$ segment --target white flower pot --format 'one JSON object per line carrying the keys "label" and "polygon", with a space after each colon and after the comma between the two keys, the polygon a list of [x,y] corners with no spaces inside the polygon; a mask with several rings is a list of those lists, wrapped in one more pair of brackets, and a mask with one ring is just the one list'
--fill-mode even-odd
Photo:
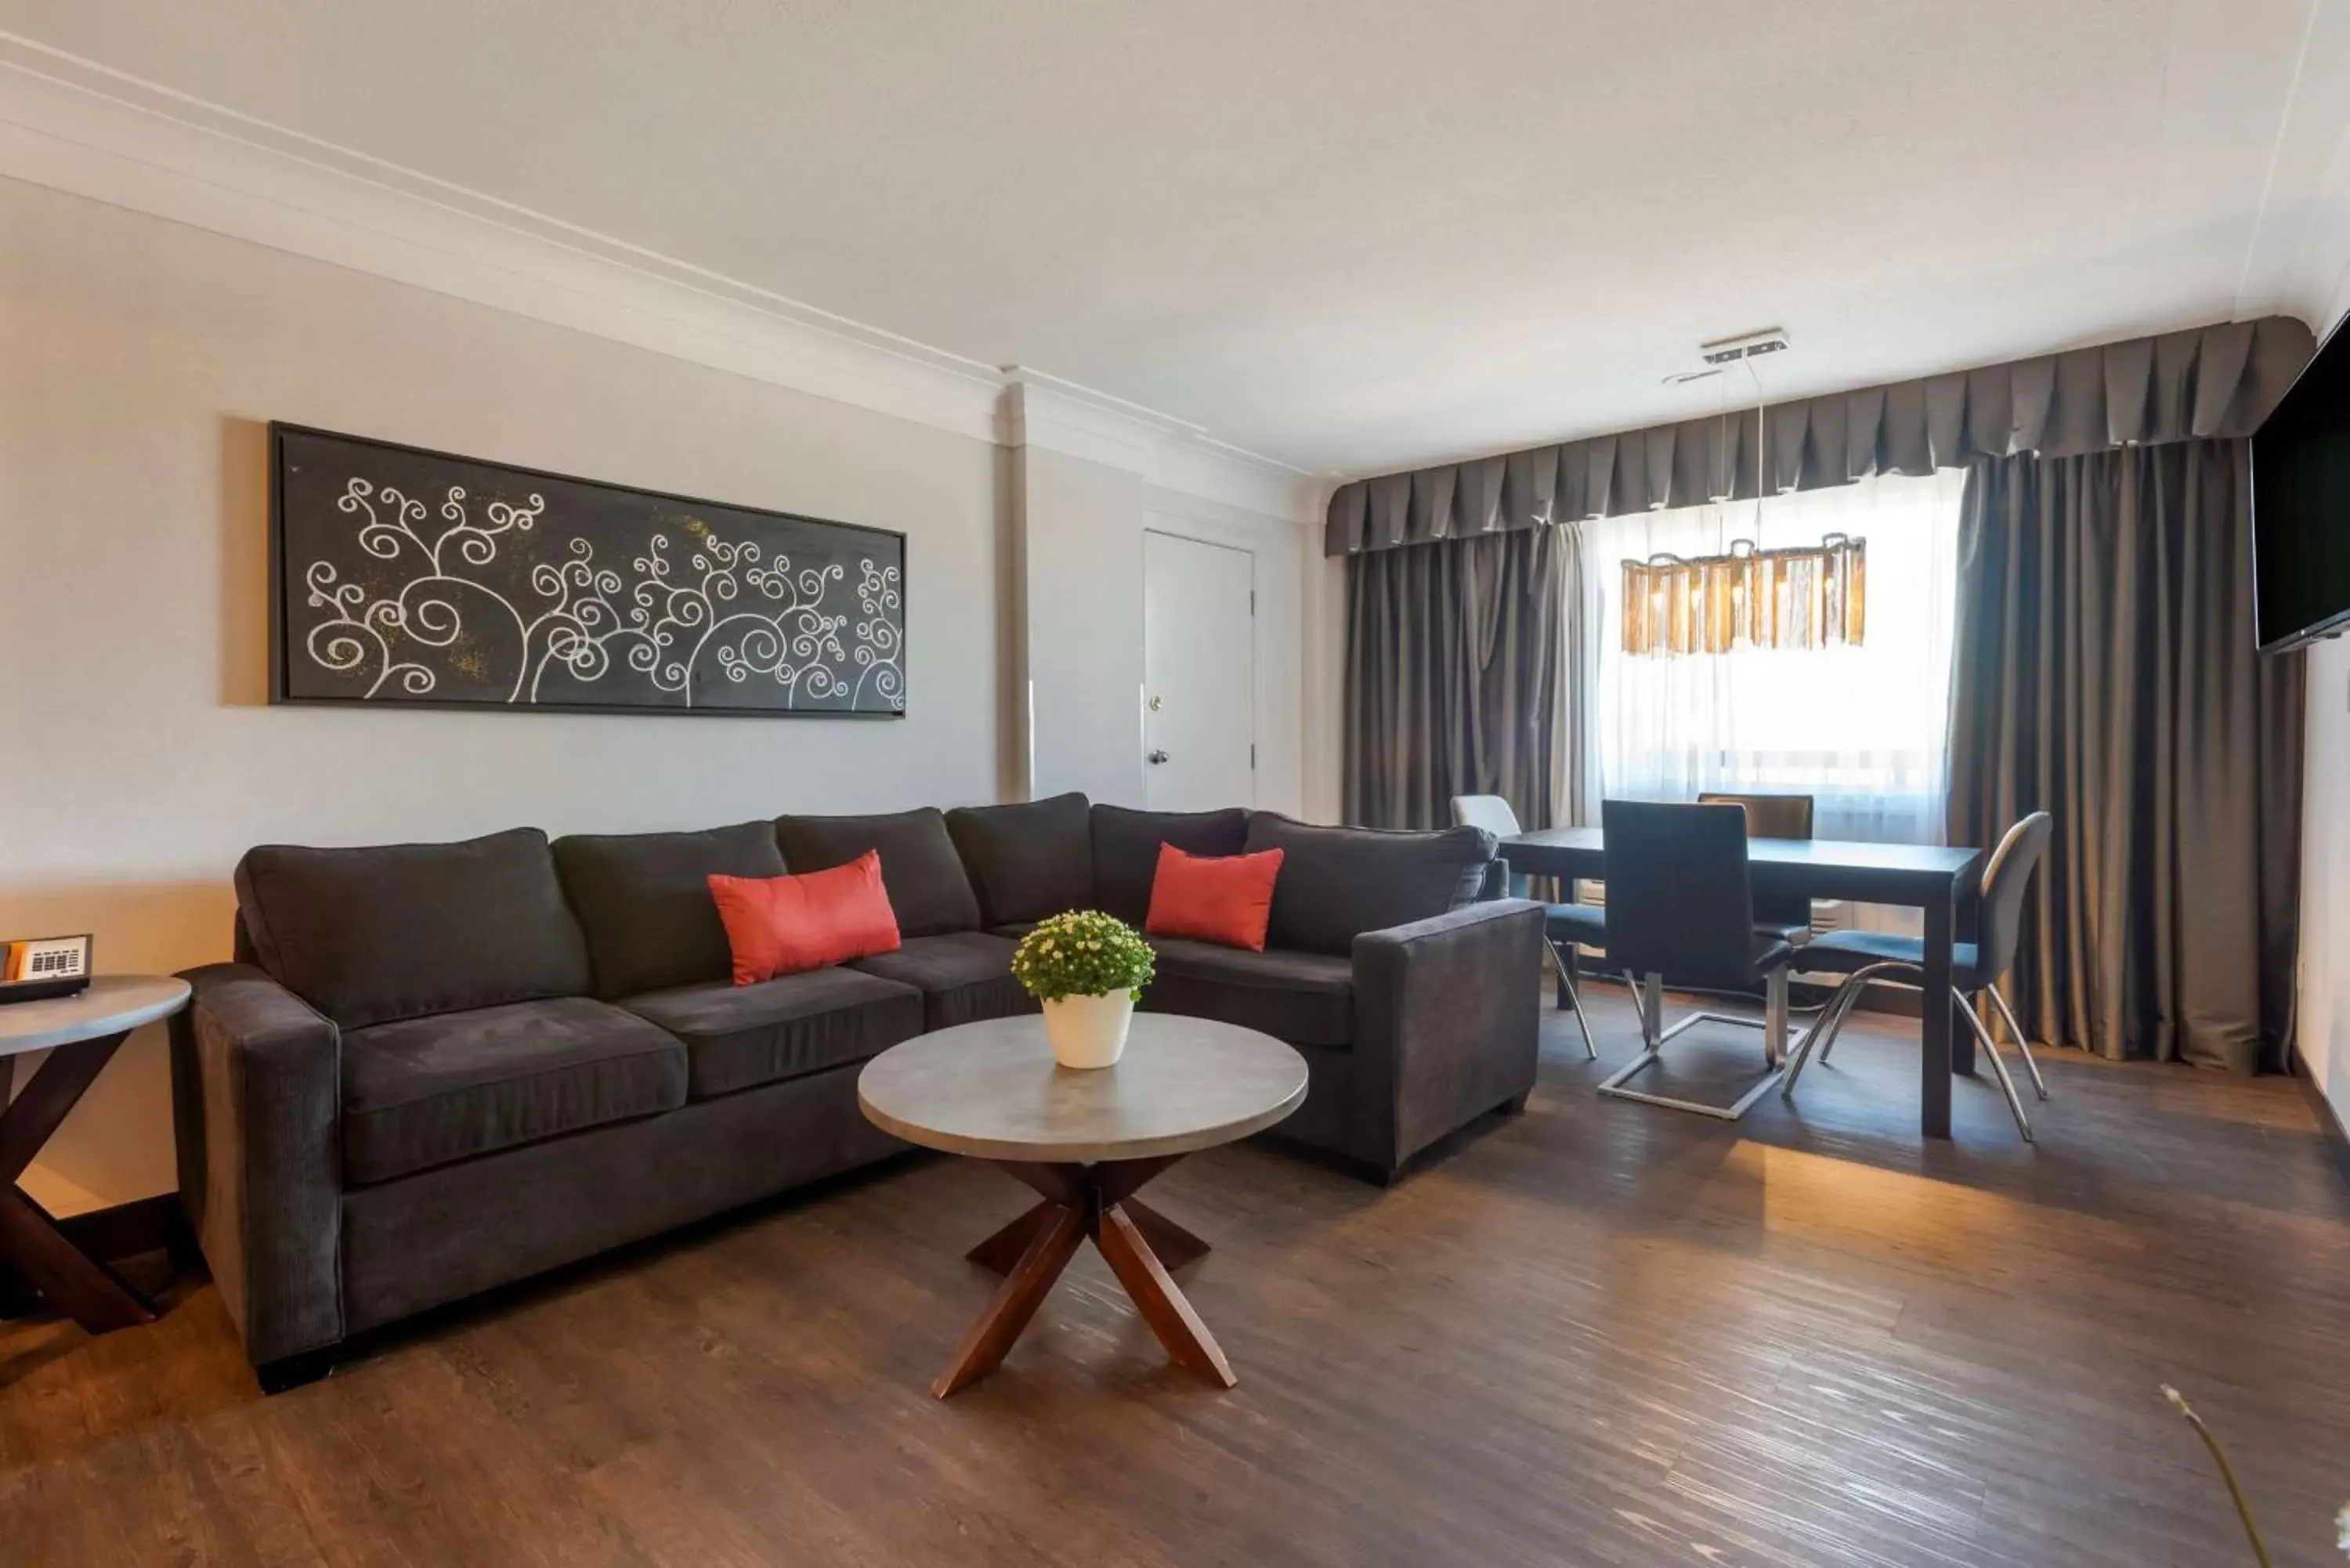
{"label": "white flower pot", "polygon": [[1134,1005],[1129,991],[1121,990],[1106,994],[1072,996],[1041,1003],[1046,1034],[1056,1062],[1064,1067],[1087,1069],[1107,1067],[1118,1061],[1126,1043]]}

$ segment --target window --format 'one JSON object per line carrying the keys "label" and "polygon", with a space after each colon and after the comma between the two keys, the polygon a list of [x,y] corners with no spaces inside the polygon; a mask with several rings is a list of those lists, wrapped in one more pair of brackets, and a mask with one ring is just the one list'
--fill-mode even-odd
{"label": "window", "polygon": [[1664,552],[1684,556],[1711,556],[1755,532],[1752,502],[1593,520],[1584,524],[1586,615],[1596,674],[1591,750],[1599,797],[1689,800],[1704,789],[1808,794],[1815,797],[1815,831],[1820,836],[1931,844],[1944,836],[1946,736],[1961,472],[1947,471],[1929,477],[1884,476],[1841,487],[1768,497],[1762,509],[1762,548],[1813,542],[1839,530],[1867,542],[1866,628],[1863,646],[1653,657],[1621,652],[1620,561]]}

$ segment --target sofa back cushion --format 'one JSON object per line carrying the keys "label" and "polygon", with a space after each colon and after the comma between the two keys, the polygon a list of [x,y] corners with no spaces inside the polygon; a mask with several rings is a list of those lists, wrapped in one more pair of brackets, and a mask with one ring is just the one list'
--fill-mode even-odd
{"label": "sofa back cushion", "polygon": [[1478,899],[1499,841],[1481,827],[1458,827],[1437,831],[1399,831],[1310,825],[1271,812],[1250,815],[1245,846],[1250,854],[1280,847],[1285,856],[1274,896],[1267,946],[1334,955],[1348,954],[1357,935],[1436,916]]}
{"label": "sofa back cushion", "polygon": [[1146,922],[1160,848],[1170,844],[1195,857],[1227,857],[1242,852],[1247,834],[1248,812],[1239,807],[1200,813],[1149,812],[1096,803],[1090,812],[1096,907],[1138,928]]}
{"label": "sofa back cushion", "polygon": [[977,898],[938,808],[924,807],[899,814],[858,816],[785,816],[775,819],[775,834],[788,872],[801,874],[848,864],[868,851],[879,851],[882,877],[901,937],[907,939],[980,929],[981,918]]}
{"label": "sofa back cushion", "polygon": [[707,883],[712,876],[768,879],[785,871],[771,822],[763,820],[702,831],[610,836],[569,836],[554,841],[552,852],[566,898],[585,933],[598,996],[608,1000],[680,985],[723,981],[731,973],[728,939]]}
{"label": "sofa back cushion", "polygon": [[267,971],[344,1029],[463,1010],[588,993],[594,981],[586,940],[563,896],[546,835],[535,828],[520,828],[459,843],[331,849],[268,845],[247,851],[234,874],[241,912],[257,956]]}
{"label": "sofa back cushion", "polygon": [[1051,915],[1090,907],[1096,894],[1088,805],[1086,795],[1074,792],[1037,802],[949,810],[944,823],[977,896],[983,921],[989,927],[1040,920]]}

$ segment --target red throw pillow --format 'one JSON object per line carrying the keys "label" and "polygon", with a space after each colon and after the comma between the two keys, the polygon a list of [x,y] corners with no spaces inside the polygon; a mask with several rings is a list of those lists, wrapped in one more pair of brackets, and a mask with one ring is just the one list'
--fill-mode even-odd
{"label": "red throw pillow", "polygon": [[1170,844],[1162,844],[1154,878],[1145,929],[1150,934],[1189,938],[1255,951],[1263,950],[1276,877],[1285,855],[1282,848],[1227,857],[1194,857]]}
{"label": "red throw pillow", "polygon": [[811,873],[755,879],[712,874],[706,880],[729,939],[733,983],[740,986],[899,949],[899,931],[881,876],[879,851],[868,851],[847,865]]}

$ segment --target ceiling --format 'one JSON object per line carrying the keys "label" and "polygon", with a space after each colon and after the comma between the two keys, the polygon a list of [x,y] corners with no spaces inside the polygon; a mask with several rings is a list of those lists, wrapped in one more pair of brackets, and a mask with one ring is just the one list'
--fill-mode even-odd
{"label": "ceiling", "polygon": [[1731,5],[1717,0],[1202,0],[1159,5],[1054,0],[915,5],[897,0],[411,0],[368,6],[307,0],[0,0],[0,28],[109,68],[974,360],[1039,368],[1313,472],[1351,476],[1711,410],[1744,379],[1667,388],[1702,338],[1782,325],[1794,346],[1760,369],[1770,396],[1797,395],[2282,307],[2308,314],[2330,299],[2350,254],[2350,0],[1789,0]]}

